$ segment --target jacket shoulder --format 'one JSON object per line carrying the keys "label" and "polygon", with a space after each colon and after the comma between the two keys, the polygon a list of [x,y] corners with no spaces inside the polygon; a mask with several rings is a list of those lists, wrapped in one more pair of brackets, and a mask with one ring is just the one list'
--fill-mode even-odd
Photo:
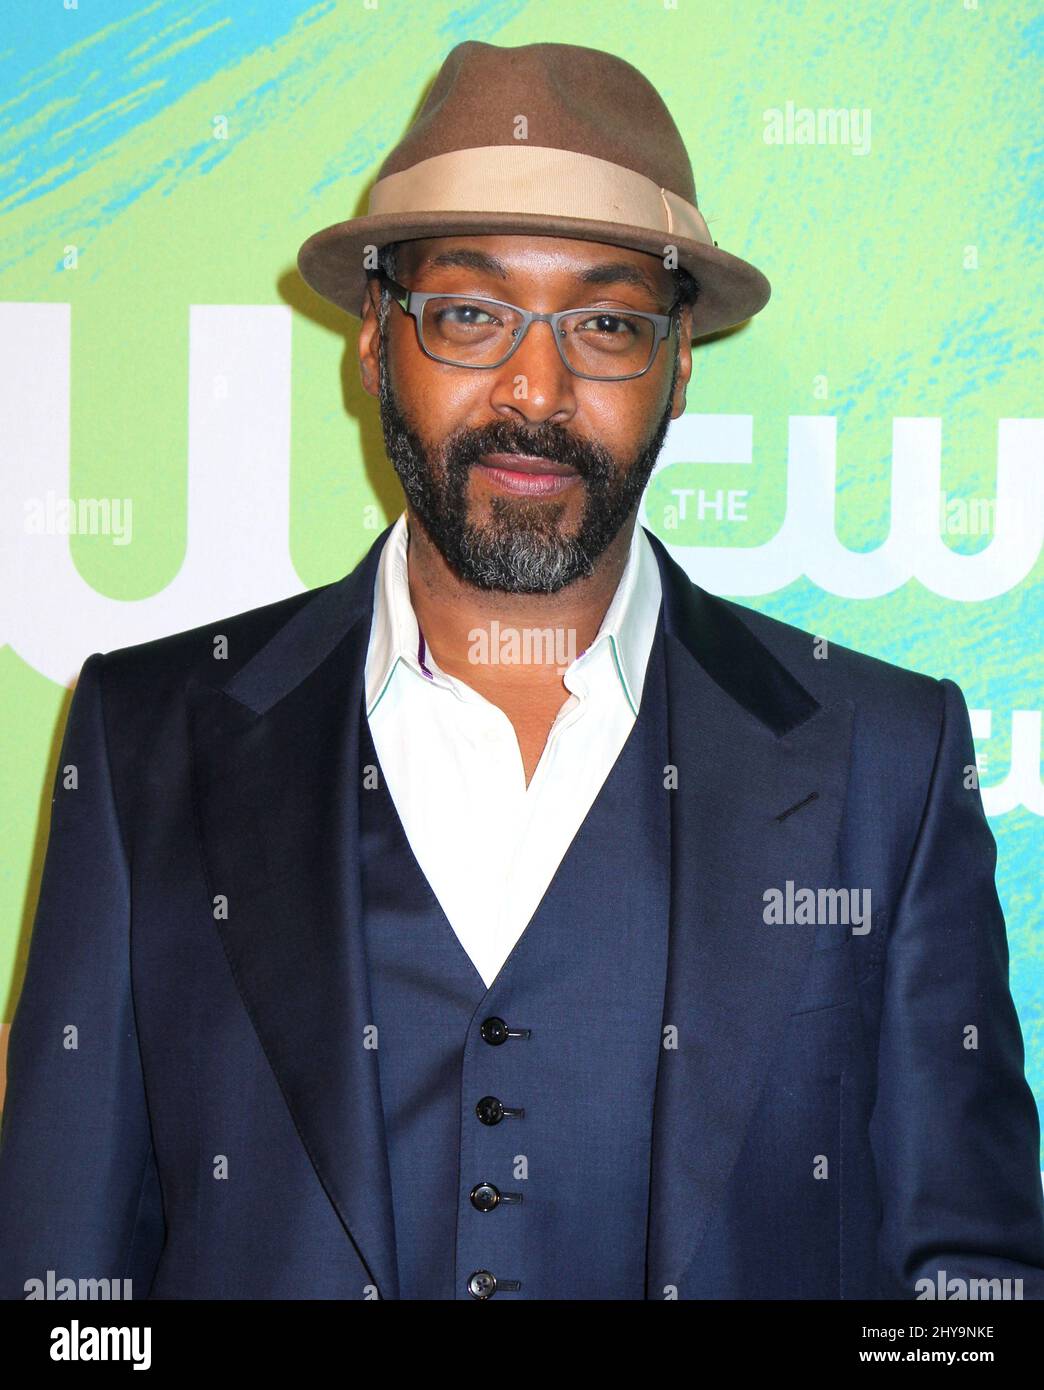
{"label": "jacket shoulder", "polygon": [[334,586],[328,584],[239,613],[220,617],[201,625],[141,643],[111,650],[103,655],[106,684],[115,682],[123,693],[132,695],[137,688],[154,697],[158,688],[174,685],[184,686],[192,677],[213,682],[217,670],[222,680],[232,676],[271,640],[273,636],[319,595]]}
{"label": "jacket shoulder", "polygon": [[814,633],[729,599],[717,598],[733,617],[742,623],[758,640],[821,704],[849,698],[868,715],[878,710],[883,716],[926,722],[925,733],[938,727],[944,696],[940,679],[846,646],[834,640],[828,633]]}
{"label": "jacket shoulder", "polygon": [[106,684],[128,695],[140,690],[154,696],[197,680],[205,684],[226,684],[285,629],[303,634],[307,642],[329,640],[372,608],[374,582],[381,553],[394,524],[387,526],[353,567],[339,579],[269,603],[143,643],[115,649],[101,656],[99,664],[105,675]]}

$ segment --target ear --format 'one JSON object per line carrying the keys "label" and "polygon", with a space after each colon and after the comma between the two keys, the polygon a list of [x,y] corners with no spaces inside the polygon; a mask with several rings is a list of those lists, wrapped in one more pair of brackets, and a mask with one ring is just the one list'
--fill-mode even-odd
{"label": "ear", "polygon": [[379,282],[375,277],[367,281],[362,322],[358,345],[361,381],[365,391],[375,397],[379,397],[380,384],[379,375],[379,340],[380,328],[378,316],[380,293]]}
{"label": "ear", "polygon": [[692,367],[692,351],[693,305],[687,304],[679,309],[677,333],[678,371],[673,394],[671,419],[677,419],[684,413],[686,404],[686,390],[691,377]]}

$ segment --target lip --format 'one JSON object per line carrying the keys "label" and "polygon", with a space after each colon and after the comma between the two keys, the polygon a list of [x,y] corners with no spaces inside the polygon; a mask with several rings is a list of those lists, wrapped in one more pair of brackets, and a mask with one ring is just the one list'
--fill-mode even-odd
{"label": "lip", "polygon": [[486,479],[503,490],[520,495],[533,496],[547,496],[563,492],[578,481],[580,475],[566,465],[541,457],[509,454],[488,454],[482,456],[477,465]]}

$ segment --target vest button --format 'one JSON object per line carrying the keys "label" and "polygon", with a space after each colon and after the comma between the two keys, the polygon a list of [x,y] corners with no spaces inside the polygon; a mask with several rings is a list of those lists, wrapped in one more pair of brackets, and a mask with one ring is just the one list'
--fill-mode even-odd
{"label": "vest button", "polygon": [[474,1298],[482,1300],[490,1297],[496,1290],[497,1282],[493,1274],[485,1270],[479,1270],[471,1274],[468,1280],[467,1287],[469,1292]]}
{"label": "vest button", "polygon": [[480,1035],[489,1045],[498,1046],[507,1041],[509,1029],[506,1023],[500,1017],[492,1017],[486,1019],[480,1026]]}
{"label": "vest button", "polygon": [[476,1104],[476,1113],[483,1125],[492,1126],[498,1124],[504,1117],[504,1108],[499,1099],[493,1096],[485,1096]]}
{"label": "vest button", "polygon": [[472,1205],[481,1212],[492,1211],[500,1202],[502,1196],[496,1187],[488,1183],[480,1183],[473,1188],[470,1194],[470,1200]]}

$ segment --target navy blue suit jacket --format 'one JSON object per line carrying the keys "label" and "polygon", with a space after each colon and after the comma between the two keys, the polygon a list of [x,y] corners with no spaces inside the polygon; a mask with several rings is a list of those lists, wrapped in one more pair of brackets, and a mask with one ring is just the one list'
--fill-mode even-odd
{"label": "navy blue suit jacket", "polygon": [[[357,1043],[369,1021],[356,858],[358,722],[376,567],[386,530],[354,571],[338,582],[212,625],[86,660],[71,708],[55,785],[51,833],[26,975],[10,1038],[8,1091],[0,1141],[0,1294],[23,1299],[29,1280],[132,1278],[135,1298],[397,1298],[389,1174],[376,1075]],[[923,1280],[1022,1279],[1022,1297],[1044,1297],[1044,1240],[1037,1109],[1024,1077],[1023,1043],[1008,984],[1006,931],[994,885],[995,845],[970,774],[975,754],[960,688],[833,645],[818,660],[811,635],[701,590],[651,537],[661,570],[671,758],[671,915],[663,1048],[655,1097],[647,1260],[647,1297],[917,1298]],[[765,892],[793,888],[870,890],[870,931],[816,922],[766,923]],[[606,854],[627,854],[627,827]],[[215,659],[215,637],[227,638],[227,658]]]}

